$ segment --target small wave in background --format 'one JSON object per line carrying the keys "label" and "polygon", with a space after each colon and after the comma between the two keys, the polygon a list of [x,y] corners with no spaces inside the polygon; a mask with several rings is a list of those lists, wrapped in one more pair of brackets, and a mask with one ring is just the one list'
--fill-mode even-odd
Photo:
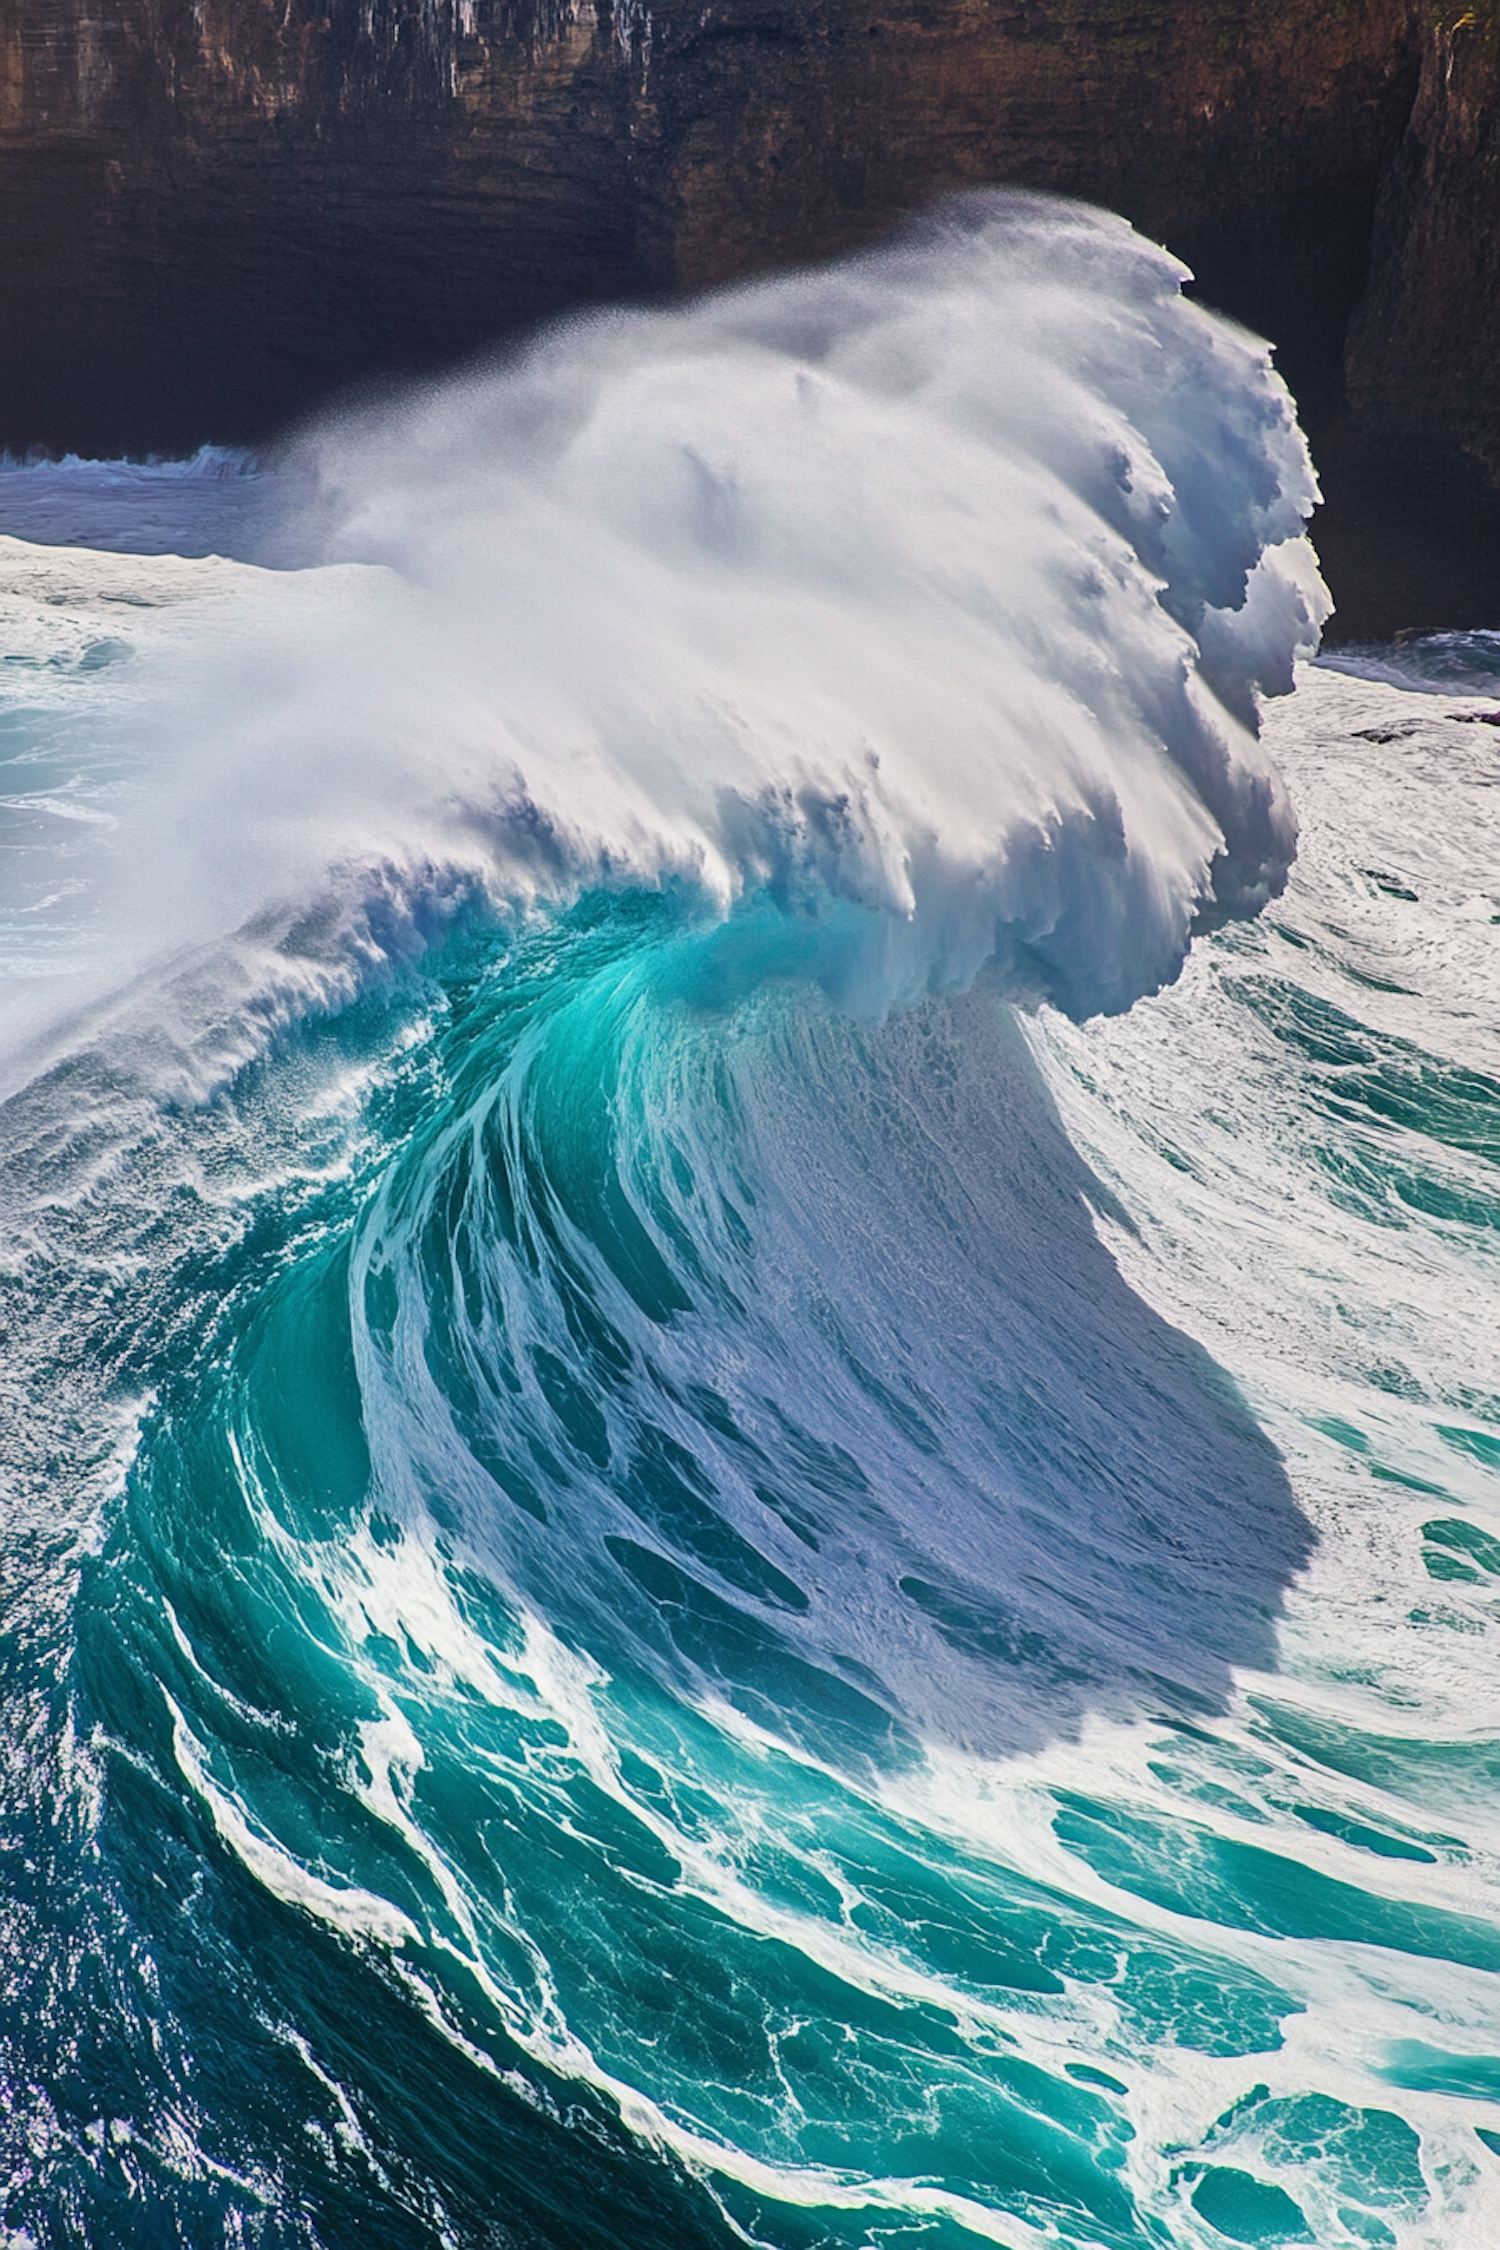
{"label": "small wave in background", "polygon": [[1323,659],[1327,666],[1355,677],[1382,680],[1401,687],[1445,695],[1481,695],[1500,691],[1500,633],[1480,630],[1412,633],[1390,645],[1372,646],[1357,644],[1340,648]]}

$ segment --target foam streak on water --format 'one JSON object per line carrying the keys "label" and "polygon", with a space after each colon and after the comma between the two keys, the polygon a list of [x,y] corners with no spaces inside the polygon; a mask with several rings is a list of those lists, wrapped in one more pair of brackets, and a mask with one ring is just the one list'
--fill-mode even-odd
{"label": "foam streak on water", "polygon": [[1113,221],[1006,199],[964,208],[881,261],[547,338],[517,361],[308,440],[243,516],[262,564],[5,545],[10,1090],[5,1105],[5,1818],[0,2175],[7,2243],[938,2246],[1481,2245],[1500,2231],[1500,1835],[1486,1702],[1500,1573],[1500,1394],[1493,1342],[1500,1058],[1493,808],[1500,761],[1472,645],[1464,685],[1312,670],[1258,722],[1322,613],[1301,531],[1311,474],[1263,350],[1179,300],[1177,268]]}

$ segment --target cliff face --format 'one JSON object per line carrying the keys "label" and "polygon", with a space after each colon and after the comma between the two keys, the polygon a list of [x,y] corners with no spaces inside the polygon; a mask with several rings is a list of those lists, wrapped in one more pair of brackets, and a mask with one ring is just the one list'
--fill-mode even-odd
{"label": "cliff face", "polygon": [[0,440],[102,449],[184,446],[206,435],[255,436],[341,383],[388,368],[433,364],[572,301],[644,288],[630,164],[626,70],[592,15],[521,25],[501,6],[397,6],[376,0],[0,0],[8,17],[0,74]]}
{"label": "cliff face", "polygon": [[1423,0],[1026,0],[426,0],[0,0],[0,442],[106,449],[185,446],[205,436],[254,437],[352,378],[440,362],[569,303],[670,292],[852,245],[945,190],[999,180],[1070,192],[1120,210],[1193,264],[1203,295],[1274,338],[1293,386],[1340,460],[1390,447],[1500,495],[1500,102],[1495,89],[1500,0],[1435,19]]}
{"label": "cliff face", "polygon": [[1379,176],[1413,102],[1417,61],[1400,0],[1316,12],[1275,0],[927,0],[888,11],[866,0],[814,10],[776,0],[743,0],[731,10],[683,10],[656,33],[665,58],[652,123],[657,136],[650,194],[675,277],[692,282],[764,255],[766,237],[800,256],[831,231],[845,240],[944,187],[1000,179],[1080,195],[1119,210],[1193,262],[1209,297],[1296,340],[1307,363],[1336,368],[1343,325],[1360,290]]}
{"label": "cliff face", "polygon": [[1375,223],[1370,289],[1352,325],[1347,357],[1349,399],[1356,421],[1398,444],[1415,440],[1439,474],[1464,459],[1478,486],[1500,491],[1500,0],[1443,0],[1442,9],[1423,24],[1417,94],[1405,133],[1385,174]]}

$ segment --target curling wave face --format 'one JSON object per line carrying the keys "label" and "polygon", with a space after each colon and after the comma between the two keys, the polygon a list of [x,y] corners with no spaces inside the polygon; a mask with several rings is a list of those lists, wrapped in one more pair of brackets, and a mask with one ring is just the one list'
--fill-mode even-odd
{"label": "curling wave face", "polygon": [[[1270,925],[1242,922],[1286,886],[1293,821],[1255,720],[1318,625],[1307,458],[1264,350],[1179,298],[1180,270],[1113,220],[990,198],[853,267],[558,333],[507,364],[301,441],[256,521],[264,568],[40,555],[24,692],[11,698],[25,867],[11,941],[31,1059],[1,1112],[13,1311],[5,1563],[9,1814],[23,1845],[5,1951],[13,2227],[72,2241],[570,2245],[1448,2243],[1492,2206],[1473,2123],[1500,1949],[1485,1826],[1446,1704],[1404,1751],[1347,1604],[1309,1611],[1298,1574],[1348,1568],[1353,1534],[1323,1457],[1375,1462],[1365,1501],[1415,1509],[1461,1620],[1405,1629],[1481,1641],[1500,1545],[1481,1525],[1492,1413],[1465,1360],[1491,1227],[1490,1079],[1421,1049],[1351,900],[1435,899],[1401,966],[1435,1021],[1474,1020],[1465,830],[1400,882],[1401,770],[1377,721],[1398,688],[1314,680],[1374,842],[1340,830],[1335,750],[1282,728],[1313,815],[1311,863]],[[1393,1177],[1417,1350],[1383,1388],[1359,1339],[1390,1289]],[[1428,793],[1468,809],[1485,730],[1440,718]],[[1374,699],[1354,743],[1324,695]],[[1368,1119],[1407,1135],[1387,1175]],[[136,600],[135,644],[96,624]],[[1253,1350],[1233,1317],[1246,1268]]]}

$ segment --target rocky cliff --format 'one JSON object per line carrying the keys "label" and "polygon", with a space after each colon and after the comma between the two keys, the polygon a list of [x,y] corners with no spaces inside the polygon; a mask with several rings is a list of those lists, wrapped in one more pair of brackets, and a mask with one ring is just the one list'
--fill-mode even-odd
{"label": "rocky cliff", "polygon": [[104,450],[182,447],[207,436],[253,438],[349,381],[440,362],[568,304],[674,291],[853,244],[945,190],[999,179],[1078,194],[1120,210],[1193,264],[1204,296],[1271,336],[1333,470],[1332,550],[1366,548],[1393,479],[1404,520],[1466,525],[1471,582],[1500,504],[1500,128],[1500,1],[1332,0],[1316,11],[1282,0],[624,0],[0,0],[0,442]]}

